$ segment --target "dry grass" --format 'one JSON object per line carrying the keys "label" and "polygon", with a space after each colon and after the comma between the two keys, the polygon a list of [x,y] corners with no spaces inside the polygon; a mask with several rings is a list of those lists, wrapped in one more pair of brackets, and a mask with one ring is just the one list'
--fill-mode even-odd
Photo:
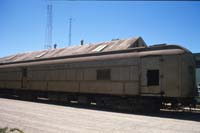
{"label": "dry grass", "polygon": [[0,133],[25,133],[23,131],[17,128],[13,128],[3,127],[5,128],[0,128]]}

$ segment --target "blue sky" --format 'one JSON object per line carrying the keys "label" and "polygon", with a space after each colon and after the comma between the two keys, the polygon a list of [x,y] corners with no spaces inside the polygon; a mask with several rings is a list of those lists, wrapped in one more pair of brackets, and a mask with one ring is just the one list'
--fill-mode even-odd
{"label": "blue sky", "polygon": [[[141,36],[145,41],[149,45],[163,43],[179,44],[187,48],[193,52],[200,52],[199,44],[200,40],[200,2],[181,1],[177,2],[173,1],[169,2],[163,2],[144,1],[142,2],[132,1],[66,1],[52,1],[53,9],[53,43],[57,43],[59,47],[66,47],[68,43],[69,18],[72,17],[72,45],[79,45],[81,39],[84,39],[85,43],[89,43],[107,41],[116,38],[122,39],[137,36]],[[49,1],[45,0],[0,0],[0,57],[12,54],[44,49],[45,41],[46,19],[46,7]]]}

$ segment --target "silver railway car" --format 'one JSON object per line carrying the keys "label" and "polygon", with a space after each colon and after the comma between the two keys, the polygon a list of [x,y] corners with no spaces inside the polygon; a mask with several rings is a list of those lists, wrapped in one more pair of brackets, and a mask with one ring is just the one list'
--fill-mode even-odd
{"label": "silver railway car", "polygon": [[151,111],[158,110],[168,103],[174,108],[182,106],[190,106],[195,105],[194,96],[196,95],[195,84],[195,64],[192,53],[186,49],[176,45],[159,45],[147,47],[145,43],[141,37],[122,40],[114,40],[109,42],[105,42],[94,45],[87,45],[58,49],[39,51],[21,54],[5,57],[0,59],[0,96],[11,95],[18,95],[20,98],[33,100],[39,97],[45,97],[51,100],[69,102],[75,100],[82,104],[87,104],[96,103],[97,106],[104,106],[110,108],[134,110],[146,110]]}

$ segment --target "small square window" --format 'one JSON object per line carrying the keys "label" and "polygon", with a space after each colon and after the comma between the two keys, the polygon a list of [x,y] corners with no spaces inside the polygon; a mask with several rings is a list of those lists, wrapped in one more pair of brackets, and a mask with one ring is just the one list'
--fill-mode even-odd
{"label": "small square window", "polygon": [[152,86],[159,85],[159,70],[148,70],[147,73],[147,84],[148,86]]}
{"label": "small square window", "polygon": [[110,69],[101,69],[96,71],[97,73],[97,80],[110,80],[111,78],[111,74]]}

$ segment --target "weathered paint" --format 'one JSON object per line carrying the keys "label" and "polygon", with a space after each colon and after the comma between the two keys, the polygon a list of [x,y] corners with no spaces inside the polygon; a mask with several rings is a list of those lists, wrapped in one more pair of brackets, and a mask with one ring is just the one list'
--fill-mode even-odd
{"label": "weathered paint", "polygon": [[[48,60],[43,60],[37,61],[37,60],[18,63],[12,63],[10,64],[5,62],[0,65],[0,88],[20,88],[21,85],[25,89],[47,91],[75,92],[82,93],[108,94],[125,96],[123,95],[143,95],[160,96],[163,91],[163,96],[170,97],[187,97],[192,96],[193,84],[190,80],[194,76],[189,73],[188,66],[194,66],[192,57],[190,52],[178,46],[172,45],[166,45],[151,47],[129,48],[134,44],[128,42],[132,40],[121,41],[123,40],[116,41],[108,42],[89,46],[85,45],[83,46],[79,46],[79,50],[71,46],[71,53],[64,54],[67,49],[60,49],[52,51],[48,51],[47,53],[41,52],[31,54],[38,55],[37,58],[49,56]],[[153,86],[147,86],[147,71],[152,69],[159,69],[159,85]],[[110,69],[111,71],[110,80],[97,80],[97,69]],[[19,61],[29,57],[27,54],[22,54],[17,57],[15,56],[9,58],[10,61]],[[51,57],[67,55],[67,54],[72,55],[80,54],[82,49],[86,53],[92,53],[87,55],[83,54],[83,56],[68,56],[61,58],[51,58]],[[97,53],[93,54],[95,48],[105,44],[109,46],[102,48],[101,54]],[[24,67],[28,69],[27,78],[24,78],[21,73]],[[112,49],[114,51],[107,52]]]}

